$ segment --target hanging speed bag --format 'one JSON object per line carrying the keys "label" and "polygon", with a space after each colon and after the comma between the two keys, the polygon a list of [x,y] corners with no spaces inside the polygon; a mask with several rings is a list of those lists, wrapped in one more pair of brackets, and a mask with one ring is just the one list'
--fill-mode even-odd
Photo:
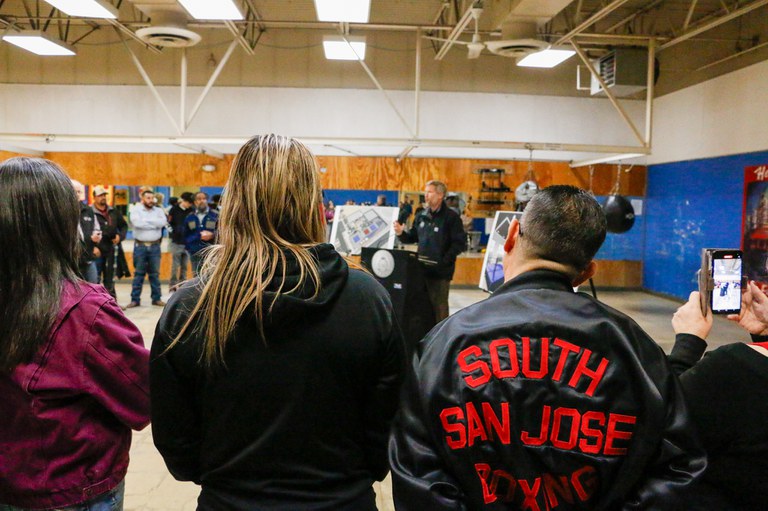
{"label": "hanging speed bag", "polygon": [[610,195],[603,206],[607,221],[607,231],[614,233],[623,233],[627,231],[633,226],[635,219],[634,209],[630,201],[620,195]]}

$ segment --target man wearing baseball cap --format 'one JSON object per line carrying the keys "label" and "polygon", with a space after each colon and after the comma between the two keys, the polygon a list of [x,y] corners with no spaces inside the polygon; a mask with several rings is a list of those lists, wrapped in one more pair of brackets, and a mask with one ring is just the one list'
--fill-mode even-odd
{"label": "man wearing baseball cap", "polygon": [[95,262],[99,280],[112,296],[116,299],[114,284],[114,271],[116,251],[116,246],[124,239],[127,232],[127,223],[122,215],[117,210],[107,205],[108,191],[102,186],[98,185],[93,188],[93,202],[92,207],[96,221],[94,225],[94,231],[101,230],[101,239],[94,249]]}

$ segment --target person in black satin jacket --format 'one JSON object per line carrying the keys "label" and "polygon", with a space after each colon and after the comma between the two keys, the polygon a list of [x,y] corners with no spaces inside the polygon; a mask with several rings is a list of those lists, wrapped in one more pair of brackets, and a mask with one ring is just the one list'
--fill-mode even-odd
{"label": "person in black satin jacket", "polygon": [[430,332],[418,345],[390,440],[389,452],[397,510],[646,510],[685,509],[685,495],[707,465],[690,422],[679,384],[659,346],[630,318],[587,295],[574,292],[574,287],[592,277],[596,268],[593,257],[605,239],[606,219],[599,205],[589,193],[571,186],[552,186],[536,193],[519,221],[513,220],[505,245],[505,284],[490,297],[453,315]]}

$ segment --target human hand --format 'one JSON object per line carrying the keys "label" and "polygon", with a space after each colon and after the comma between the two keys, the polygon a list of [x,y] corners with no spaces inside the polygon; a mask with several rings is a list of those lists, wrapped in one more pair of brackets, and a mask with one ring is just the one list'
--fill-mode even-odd
{"label": "human hand", "polygon": [[403,233],[404,229],[404,225],[394,220],[393,224],[394,230],[396,235],[399,236]]}
{"label": "human hand", "polygon": [[673,328],[676,334],[686,333],[695,335],[705,340],[712,327],[713,319],[711,311],[709,310],[706,317],[704,317],[701,310],[700,297],[698,290],[690,293],[688,302],[680,306],[673,316],[672,321]]}
{"label": "human hand", "polygon": [[212,240],[214,236],[213,232],[205,230],[203,230],[200,235],[202,241],[208,241]]}
{"label": "human hand", "polygon": [[101,241],[102,237],[102,232],[100,231],[93,231],[91,236],[91,240],[95,243],[99,243]]}
{"label": "human hand", "polygon": [[118,233],[112,241],[113,245],[118,245],[116,244],[120,243],[121,239],[119,234]]}
{"label": "human hand", "polygon": [[93,255],[96,259],[97,258],[101,257],[101,252],[99,248],[98,247],[94,247],[93,250]]}
{"label": "human hand", "polygon": [[740,314],[732,314],[727,316],[727,319],[736,322],[751,334],[762,335],[768,335],[768,298],[753,281],[750,281],[746,289],[742,294],[742,305]]}

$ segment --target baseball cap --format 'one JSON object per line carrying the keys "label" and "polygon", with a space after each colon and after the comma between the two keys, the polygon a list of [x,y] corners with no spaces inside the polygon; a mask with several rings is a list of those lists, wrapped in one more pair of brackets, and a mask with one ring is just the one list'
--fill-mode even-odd
{"label": "baseball cap", "polygon": [[98,185],[93,188],[93,196],[98,196],[103,195],[108,193],[106,189],[102,186]]}

